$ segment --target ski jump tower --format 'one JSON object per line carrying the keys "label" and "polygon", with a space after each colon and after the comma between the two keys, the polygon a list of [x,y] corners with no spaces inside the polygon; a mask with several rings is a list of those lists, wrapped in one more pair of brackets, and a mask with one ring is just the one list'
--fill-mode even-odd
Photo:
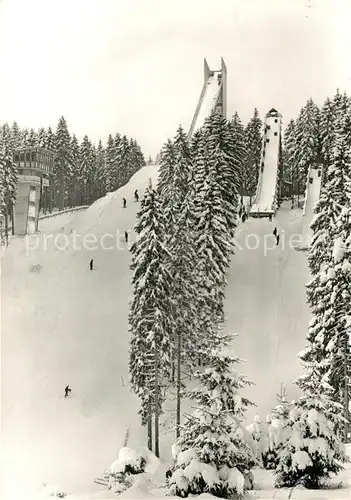
{"label": "ski jump tower", "polygon": [[254,217],[267,217],[272,214],[277,210],[279,202],[281,155],[281,133],[282,115],[276,109],[272,108],[265,116],[264,130],[263,134],[259,175],[255,199],[250,211],[250,215]]}
{"label": "ski jump tower", "polygon": [[196,130],[203,126],[205,119],[214,112],[221,113],[225,118],[227,114],[227,69],[222,57],[221,60],[221,69],[211,71],[205,58],[204,61],[204,82],[200,96],[192,121],[188,134],[188,139],[190,139]]}
{"label": "ski jump tower", "polygon": [[17,193],[14,218],[14,234],[21,235],[32,234],[38,230],[38,222],[41,197],[45,195],[50,183],[50,178],[53,171],[54,159],[54,154],[50,151],[43,148],[33,147],[28,147],[14,151],[13,160],[17,166],[19,174],[18,178]]}

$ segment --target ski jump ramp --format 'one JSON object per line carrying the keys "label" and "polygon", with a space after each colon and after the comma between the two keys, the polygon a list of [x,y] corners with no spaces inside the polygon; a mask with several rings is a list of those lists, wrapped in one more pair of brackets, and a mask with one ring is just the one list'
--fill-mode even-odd
{"label": "ski jump ramp", "polygon": [[264,217],[274,213],[277,208],[279,167],[279,163],[281,140],[281,129],[282,115],[273,108],[266,114],[265,121],[262,145],[260,167],[259,177],[255,199],[250,211],[250,215],[254,217]]}
{"label": "ski jump ramp", "polygon": [[302,235],[306,244],[307,249],[309,247],[313,235],[313,231],[310,227],[312,221],[314,217],[314,208],[319,199],[320,195],[321,188],[322,174],[322,167],[317,168],[310,168],[309,173],[307,179],[305,197],[304,205],[303,210],[303,216]]}
{"label": "ski jump ramp", "polygon": [[221,70],[210,70],[206,58],[204,61],[204,82],[200,96],[191,124],[188,134],[188,139],[191,139],[192,135],[200,128],[202,127],[207,117],[211,115],[212,112],[218,112],[222,114],[226,117],[227,85],[227,70],[223,58],[221,58]]}

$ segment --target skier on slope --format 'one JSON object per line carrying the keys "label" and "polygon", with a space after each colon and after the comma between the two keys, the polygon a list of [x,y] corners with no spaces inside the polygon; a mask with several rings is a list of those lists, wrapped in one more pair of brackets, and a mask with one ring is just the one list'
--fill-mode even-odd
{"label": "skier on slope", "polygon": [[279,244],[280,236],[278,233],[276,236],[276,244],[278,247]]}
{"label": "skier on slope", "polygon": [[93,269],[93,259],[91,259],[90,262],[90,271],[94,270]]}
{"label": "skier on slope", "polygon": [[273,234],[276,238],[277,236],[277,229],[278,228],[274,227]]}
{"label": "skier on slope", "polygon": [[65,388],[65,393],[64,397],[67,398],[69,394],[70,392],[71,394],[71,388],[70,390],[69,386],[68,384]]}
{"label": "skier on slope", "polygon": [[126,204],[127,204],[126,198],[123,197],[123,208],[126,208]]}
{"label": "skier on slope", "polygon": [[138,190],[135,190],[134,195],[135,201],[138,202],[139,200]]}

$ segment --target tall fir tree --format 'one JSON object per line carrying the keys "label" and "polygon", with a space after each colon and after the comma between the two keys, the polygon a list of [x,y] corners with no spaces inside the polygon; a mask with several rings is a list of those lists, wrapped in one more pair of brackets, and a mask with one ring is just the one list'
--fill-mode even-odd
{"label": "tall fir tree", "polygon": [[172,141],[168,140],[163,147],[161,151],[160,160],[160,164],[158,182],[157,189],[160,195],[165,199],[168,195],[167,191],[171,184],[171,180],[173,176],[174,167],[175,163],[175,156],[174,145]]}
{"label": "tall fir tree", "polygon": [[286,185],[290,186],[289,193],[291,197],[293,203],[293,197],[295,192],[294,187],[296,184],[296,174],[294,162],[295,154],[295,146],[296,148],[295,139],[295,124],[294,120],[290,120],[287,126],[284,134],[283,147],[284,174],[284,181]]}
{"label": "tall fir tree", "polygon": [[105,166],[105,151],[102,144],[101,140],[100,140],[97,147],[96,154],[96,178],[95,193],[95,197],[99,197],[103,196],[106,192]]}
{"label": "tall fir tree", "polygon": [[65,204],[66,190],[68,188],[70,177],[71,161],[71,140],[66,121],[63,115],[59,120],[56,131],[55,140],[55,150],[54,173],[54,181],[57,194],[57,205],[60,210],[64,209]]}
{"label": "tall fir tree", "polygon": [[222,498],[243,498],[245,491],[245,477],[255,464],[253,451],[245,440],[241,423],[250,402],[240,395],[240,391],[251,383],[237,372],[236,365],[240,360],[230,354],[224,339],[222,339],[220,348],[211,352],[208,357],[208,365],[203,372],[195,372],[194,377],[198,382],[198,386],[191,391],[187,392],[187,396],[196,403],[196,408],[192,415],[187,415],[181,434],[174,447],[174,463],[171,469],[172,474],[168,481],[169,490],[170,494],[185,497],[191,494],[196,495],[204,493],[209,493]]}
{"label": "tall fir tree", "polygon": [[44,127],[40,127],[37,133],[36,140],[36,144],[38,147],[45,148],[46,146],[46,132]]}
{"label": "tall fir tree", "polygon": [[13,149],[17,149],[21,147],[21,131],[19,126],[17,122],[15,121],[14,121],[11,128],[11,137],[12,147]]}
{"label": "tall fir tree", "polygon": [[306,185],[306,181],[309,168],[318,166],[320,145],[319,138],[319,109],[312,99],[309,99],[306,104],[301,110],[299,116],[296,121],[295,128],[295,156],[294,167],[297,175],[296,190],[299,199],[300,195],[304,194]]}
{"label": "tall fir tree", "polygon": [[335,124],[337,113],[334,105],[332,101],[328,98],[327,98],[321,110],[320,119],[319,134],[319,138],[321,150],[321,154],[323,165],[323,180],[327,179],[326,178],[327,170],[330,164],[333,153],[334,142],[335,136]]}
{"label": "tall fir tree", "polygon": [[13,160],[13,144],[11,131],[8,125],[4,125],[0,132],[0,166],[2,171],[2,175],[1,179],[2,183],[2,190],[3,216],[4,232],[6,243],[8,243],[9,229],[9,222],[11,219],[12,225],[12,232],[14,229],[14,206],[16,202],[18,175],[18,170],[16,165]]}
{"label": "tall fir tree", "polygon": [[162,389],[170,376],[171,342],[169,333],[173,330],[170,313],[173,307],[170,300],[171,276],[167,266],[170,256],[164,241],[166,230],[164,223],[158,193],[152,188],[151,183],[146,191],[135,229],[139,237],[131,248],[133,277],[132,281],[134,290],[133,299],[130,310],[129,321],[131,333],[130,370],[132,388],[141,400],[141,408],[142,424],[148,424],[149,438],[148,443],[150,448],[151,418],[154,415],[155,429],[155,454],[159,457],[159,417],[161,412],[163,397]]}
{"label": "tall fir tree", "polygon": [[237,190],[241,197],[247,192],[250,191],[246,177],[246,158],[247,154],[246,149],[246,139],[244,127],[240,118],[240,117],[237,111],[229,124],[230,132],[232,134],[234,145],[234,150],[233,155],[235,163],[235,169],[237,173],[238,179],[238,183]]}
{"label": "tall fir tree", "polygon": [[82,180],[80,176],[80,149],[77,137],[73,134],[71,141],[70,147],[71,155],[71,181],[70,185],[69,192],[70,205],[75,206],[83,205],[82,204],[81,190]]}
{"label": "tall fir tree", "polygon": [[[283,444],[279,454],[277,467],[275,471],[276,477],[276,486],[281,487],[293,487],[300,483],[307,488],[317,489],[322,487],[332,474],[336,474],[343,468],[342,464],[348,461],[342,444],[336,432],[344,422],[341,414],[342,406],[331,399],[332,389],[329,384],[327,377],[323,375],[324,369],[320,370],[321,365],[318,361],[304,362],[305,373],[296,382],[304,394],[294,404],[287,421],[286,426],[289,436]],[[311,347],[318,350],[317,346]],[[315,360],[318,356],[313,356]]]}
{"label": "tall fir tree", "polygon": [[260,163],[262,144],[262,121],[259,116],[258,110],[255,107],[253,115],[245,129],[246,143],[246,160],[243,171],[244,177],[244,195],[250,196],[252,198],[255,194],[259,176]]}

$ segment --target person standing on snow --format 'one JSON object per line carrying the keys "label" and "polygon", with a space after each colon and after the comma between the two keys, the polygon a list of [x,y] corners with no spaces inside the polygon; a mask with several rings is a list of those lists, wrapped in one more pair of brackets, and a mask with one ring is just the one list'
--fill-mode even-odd
{"label": "person standing on snow", "polygon": [[126,230],[124,234],[125,236],[125,241],[128,242],[128,233]]}
{"label": "person standing on snow", "polygon": [[138,190],[135,190],[134,195],[135,201],[138,202],[139,200]]}
{"label": "person standing on snow", "polygon": [[280,236],[278,233],[276,236],[276,244],[278,247],[279,244]]}
{"label": "person standing on snow", "polygon": [[93,269],[93,259],[91,259],[90,262],[90,271],[94,270]]}
{"label": "person standing on snow", "polygon": [[277,229],[278,228],[274,227],[273,234],[276,238],[277,236]]}
{"label": "person standing on snow", "polygon": [[68,384],[65,388],[65,393],[64,397],[67,398],[69,394],[70,392],[71,394],[71,388],[70,390],[69,386]]}
{"label": "person standing on snow", "polygon": [[123,208],[127,208],[126,207],[127,202],[125,198],[123,196]]}

